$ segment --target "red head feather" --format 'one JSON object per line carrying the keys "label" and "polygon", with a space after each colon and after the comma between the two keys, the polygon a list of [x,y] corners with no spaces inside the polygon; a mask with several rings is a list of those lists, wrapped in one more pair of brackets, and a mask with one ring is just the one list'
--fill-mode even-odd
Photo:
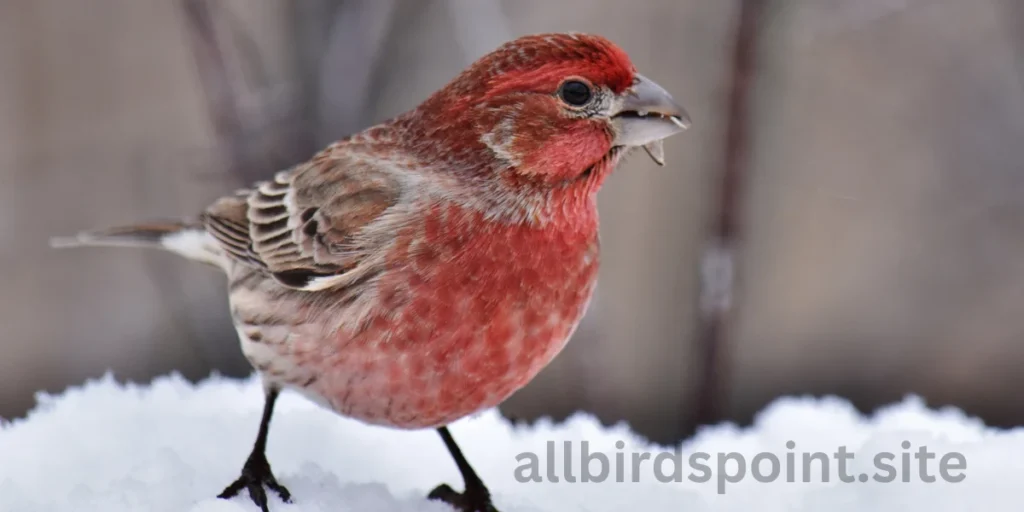
{"label": "red head feather", "polygon": [[528,36],[509,42],[483,58],[472,66],[456,81],[457,87],[464,94],[480,94],[485,97],[493,97],[509,92],[544,92],[553,91],[569,73],[586,79],[595,84],[608,86],[616,95],[631,86],[636,71],[627,54],[615,44],[601,36],[580,34],[550,34]]}
{"label": "red head feather", "polygon": [[480,172],[493,172],[495,168],[512,170],[514,175],[504,178],[549,183],[562,183],[576,178],[601,161],[611,149],[611,132],[606,120],[568,116],[556,96],[559,87],[567,78],[580,79],[619,95],[634,83],[636,71],[629,57],[620,47],[600,36],[581,34],[542,34],[523,37],[509,42],[478,60],[404,119],[423,138],[446,147],[456,154],[472,155],[481,165]]}

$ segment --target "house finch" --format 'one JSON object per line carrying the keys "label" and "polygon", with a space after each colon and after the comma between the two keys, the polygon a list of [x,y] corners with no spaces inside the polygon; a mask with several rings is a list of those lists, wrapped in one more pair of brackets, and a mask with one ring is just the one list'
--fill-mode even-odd
{"label": "house finch", "polygon": [[290,494],[275,478],[263,452],[278,390],[291,389],[338,413],[371,424],[404,429],[437,428],[465,480],[463,493],[441,484],[428,495],[464,511],[494,511],[489,492],[465,459],[445,425],[500,403],[527,383],[561,351],[583,315],[593,291],[598,268],[597,190],[626,152],[643,146],[656,162],[663,165],[662,139],[688,128],[687,113],[658,85],[638,73],[624,51],[601,36],[549,33],[515,39],[482,58],[413,110],[332,144],[309,160],[211,205],[195,221],[146,224],[84,233],[54,242],[57,246],[98,245],[155,247],[216,266],[227,273],[231,314],[245,355],[261,376],[267,396],[257,439],[239,478],[219,496],[228,499],[244,488],[263,511],[268,511],[266,487],[288,502]]}

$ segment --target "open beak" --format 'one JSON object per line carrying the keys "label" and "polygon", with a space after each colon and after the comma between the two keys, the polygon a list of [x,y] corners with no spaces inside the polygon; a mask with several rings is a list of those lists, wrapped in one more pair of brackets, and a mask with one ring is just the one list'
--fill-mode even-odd
{"label": "open beak", "polygon": [[654,161],[659,165],[665,165],[663,139],[688,129],[691,125],[690,118],[684,108],[677,103],[668,92],[654,82],[637,73],[635,83],[631,89],[624,93],[612,115],[612,123],[615,135],[612,145],[626,147],[643,147]]}

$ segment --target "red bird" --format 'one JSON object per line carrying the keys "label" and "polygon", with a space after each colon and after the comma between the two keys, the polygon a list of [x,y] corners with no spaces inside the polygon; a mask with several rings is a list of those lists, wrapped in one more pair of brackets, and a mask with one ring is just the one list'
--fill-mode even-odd
{"label": "red bird", "polygon": [[546,34],[517,38],[482,58],[413,110],[332,144],[309,160],[211,205],[196,221],[141,225],[82,233],[71,239],[56,239],[55,245],[127,245],[162,248],[215,266],[227,273],[231,313],[245,355],[262,377],[267,396],[257,439],[239,478],[219,496],[228,499],[244,488],[263,511],[268,511],[265,487],[289,501],[291,495],[274,477],[263,451],[278,391],[291,388],[334,412],[371,424],[404,429],[437,428],[465,480],[462,494],[443,484],[428,495],[464,511],[494,511],[489,491],[464,458],[445,425],[500,403],[525,385],[561,351],[583,315],[594,289],[598,268],[598,218],[595,195],[626,152],[643,146],[656,162],[663,165],[662,140],[689,127],[688,115],[661,87],[638,73],[625,52],[603,37],[579,34]]}

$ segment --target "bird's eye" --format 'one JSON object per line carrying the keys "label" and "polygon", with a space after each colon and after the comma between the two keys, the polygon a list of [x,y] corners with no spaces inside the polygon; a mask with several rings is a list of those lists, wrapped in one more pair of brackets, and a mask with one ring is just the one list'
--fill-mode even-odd
{"label": "bird's eye", "polygon": [[573,106],[582,106],[589,102],[592,96],[591,90],[589,86],[581,81],[573,80],[564,83],[561,87],[559,93],[560,98],[566,103]]}

